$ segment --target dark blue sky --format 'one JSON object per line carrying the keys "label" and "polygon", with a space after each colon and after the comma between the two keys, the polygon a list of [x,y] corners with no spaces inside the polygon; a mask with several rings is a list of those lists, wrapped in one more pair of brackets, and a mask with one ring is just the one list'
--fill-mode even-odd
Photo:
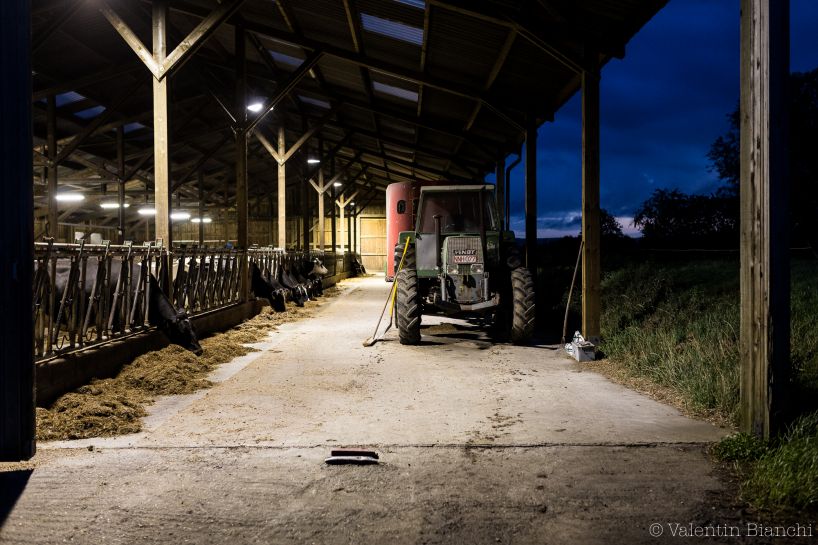
{"label": "dark blue sky", "polygon": [[[716,176],[708,170],[707,150],[714,139],[728,128],[727,115],[739,102],[739,0],[672,0],[628,43],[625,59],[609,61],[601,73],[601,205],[620,219],[627,232],[634,230],[628,225],[635,209],[657,188],[678,188],[686,192],[711,192],[720,185]],[[580,229],[581,177],[580,160],[581,138],[580,97],[578,93],[556,114],[554,123],[545,123],[539,130],[538,151],[538,229],[541,237],[576,235]],[[818,0],[791,0],[791,71],[805,71],[818,67]],[[512,228],[523,236],[523,163],[512,172]]]}

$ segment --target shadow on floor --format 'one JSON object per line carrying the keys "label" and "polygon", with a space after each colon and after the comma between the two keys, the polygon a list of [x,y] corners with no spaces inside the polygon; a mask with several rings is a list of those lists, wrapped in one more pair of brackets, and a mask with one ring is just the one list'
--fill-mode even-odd
{"label": "shadow on floor", "polygon": [[0,472],[0,526],[1,528],[25,489],[33,470],[28,469],[5,472]]}

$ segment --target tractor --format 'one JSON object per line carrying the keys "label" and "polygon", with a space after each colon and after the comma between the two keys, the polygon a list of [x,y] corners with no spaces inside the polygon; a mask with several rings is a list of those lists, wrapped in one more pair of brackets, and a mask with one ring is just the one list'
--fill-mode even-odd
{"label": "tractor", "polygon": [[492,336],[498,340],[522,344],[529,340],[534,329],[535,311],[534,282],[530,271],[523,266],[512,231],[502,231],[496,211],[493,185],[481,184],[468,185],[434,185],[420,187],[413,230],[400,232],[394,250],[394,270],[396,286],[395,317],[401,344],[418,345],[421,340],[421,320],[423,314],[442,313],[449,316],[482,318],[481,322],[490,325]]}

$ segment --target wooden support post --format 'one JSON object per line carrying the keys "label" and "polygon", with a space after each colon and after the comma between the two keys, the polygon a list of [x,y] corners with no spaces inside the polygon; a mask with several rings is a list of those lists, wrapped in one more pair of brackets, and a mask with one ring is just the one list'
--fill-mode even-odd
{"label": "wooden support post", "polygon": [[324,202],[326,199],[326,193],[327,189],[324,185],[324,168],[322,166],[318,173],[318,250],[323,252],[326,248],[326,237],[324,231]]}
{"label": "wooden support post", "polygon": [[496,168],[496,188],[495,192],[496,196],[497,211],[498,217],[498,226],[504,226],[505,198],[506,185],[505,172],[505,158],[502,158],[497,161]]}
{"label": "wooden support post", "polygon": [[780,432],[784,423],[786,391],[790,375],[790,293],[788,200],[789,196],[788,159],[787,86],[789,75],[789,0],[741,0],[740,198],[741,247],[740,298],[740,391],[741,429],[766,439]]}
{"label": "wooden support post", "polygon": [[352,218],[352,245],[353,253],[358,253],[359,249],[358,238],[358,211],[356,207],[353,207],[351,214]]}
{"label": "wooden support post", "polygon": [[58,203],[56,199],[56,195],[58,187],[58,172],[56,122],[56,99],[54,95],[47,96],[47,145],[48,169],[48,224],[47,234],[58,241]]}
{"label": "wooden support post", "polygon": [[351,208],[348,213],[347,220],[347,246],[350,252],[354,252],[352,233],[352,226],[353,216]]}
{"label": "wooden support post", "polygon": [[3,159],[0,163],[0,230],[0,244],[3,254],[0,264],[0,306],[4,310],[0,317],[0,461],[29,460],[35,453],[35,418],[32,309],[33,219],[33,195],[31,149],[32,143],[30,36],[30,0],[4,0],[0,6],[0,90],[0,120],[0,147],[3,151]]}
{"label": "wooden support post", "polygon": [[[278,177],[277,181],[278,201],[278,246],[285,250],[287,241],[286,232],[286,163],[278,162]],[[280,121],[281,123],[278,130],[278,152],[281,157],[286,153],[286,147],[284,121],[283,115]]]}
{"label": "wooden support post", "polygon": [[302,203],[302,214],[303,246],[304,251],[308,252],[310,249],[310,236],[311,214],[309,183],[306,179],[301,181]]}
{"label": "wooden support post", "polygon": [[235,25],[235,44],[234,51],[236,67],[235,117],[237,122],[236,139],[236,162],[235,166],[237,229],[237,247],[245,250],[248,246],[248,191],[247,168],[247,133],[245,129],[247,121],[246,74],[246,38],[244,28],[240,25]]}
{"label": "wooden support post", "polygon": [[584,243],[582,250],[582,332],[586,339],[595,342],[599,341],[601,308],[600,298],[600,199],[599,156],[599,70],[595,68],[582,73],[582,235]]}
{"label": "wooden support post", "polygon": [[526,265],[532,274],[536,276],[537,234],[537,152],[537,128],[532,119],[526,129],[525,150],[525,251]]}
{"label": "wooden support post", "polygon": [[[160,80],[153,78],[153,117],[154,139],[154,186],[156,215],[155,216],[155,238],[163,240],[166,247],[172,247],[172,233],[170,221],[171,196],[170,189],[169,126],[169,78],[164,78]],[[167,0],[155,0],[152,5],[152,22],[153,60],[160,65],[165,60],[167,49],[167,27],[168,7]]]}
{"label": "wooden support post", "polygon": [[343,202],[343,194],[336,203],[339,209],[340,231],[340,253],[344,255],[345,249],[345,214]]}
{"label": "wooden support post", "polygon": [[204,171],[200,168],[197,173],[198,191],[198,213],[199,221],[198,228],[199,248],[204,246],[204,205]]}
{"label": "wooden support post", "polygon": [[125,185],[126,181],[124,142],[124,128],[121,124],[116,131],[117,162],[118,176],[118,219],[117,236],[116,240],[117,244],[123,244],[125,237]]}

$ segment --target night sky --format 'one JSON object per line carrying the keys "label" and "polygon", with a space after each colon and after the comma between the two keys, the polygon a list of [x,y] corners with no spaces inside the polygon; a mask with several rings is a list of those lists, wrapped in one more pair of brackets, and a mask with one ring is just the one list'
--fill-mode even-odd
{"label": "night sky", "polygon": [[[710,172],[706,155],[713,140],[728,129],[727,115],[739,104],[739,0],[672,0],[628,43],[625,59],[613,59],[603,68],[601,83],[601,205],[619,219],[626,233],[639,235],[630,224],[635,209],[657,188],[676,188],[689,193],[710,193],[721,185],[714,172]],[[555,120],[540,127],[538,142],[538,232],[540,237],[575,235],[580,231],[581,177],[581,120],[580,97],[578,92],[555,116]],[[791,71],[806,71],[818,67],[818,0],[791,0]],[[512,227],[519,236],[523,236],[523,166],[522,162],[512,173]]]}

